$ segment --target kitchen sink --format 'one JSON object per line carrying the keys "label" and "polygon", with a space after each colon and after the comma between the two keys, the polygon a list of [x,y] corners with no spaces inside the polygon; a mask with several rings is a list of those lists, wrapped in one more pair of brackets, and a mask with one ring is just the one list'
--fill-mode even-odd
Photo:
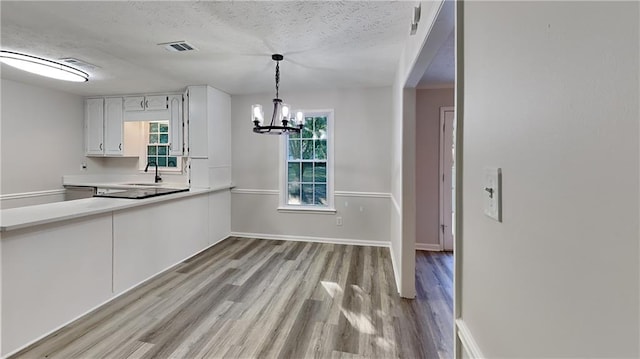
{"label": "kitchen sink", "polygon": [[115,198],[136,199],[141,199],[163,195],[181,192],[189,191],[190,190],[187,188],[132,188],[134,189],[129,189],[115,192],[111,192],[93,195],[96,197]]}

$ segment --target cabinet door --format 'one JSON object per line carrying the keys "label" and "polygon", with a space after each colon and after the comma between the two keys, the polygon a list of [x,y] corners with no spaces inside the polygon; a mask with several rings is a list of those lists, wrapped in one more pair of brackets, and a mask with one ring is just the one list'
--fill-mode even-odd
{"label": "cabinet door", "polygon": [[168,100],[167,96],[161,95],[163,96],[146,96],[145,99],[145,104],[146,110],[164,110],[168,109]]}
{"label": "cabinet door", "polygon": [[143,111],[145,107],[144,106],[144,97],[142,96],[139,96],[135,97],[125,97],[124,100],[124,110],[127,111]]}
{"label": "cabinet door", "polygon": [[104,152],[103,139],[104,127],[103,129],[104,119],[104,109],[103,105],[104,101],[101,97],[100,99],[87,99],[85,102],[85,155],[102,155]]}
{"label": "cabinet door", "polygon": [[183,156],[189,156],[189,89],[187,88],[183,94],[183,109],[182,113],[183,119],[182,134],[183,152]]}
{"label": "cabinet door", "polygon": [[182,136],[183,122],[182,95],[174,95],[169,97],[170,122],[169,124],[170,128],[169,133],[169,152],[171,156],[183,156],[183,147]]}
{"label": "cabinet door", "polygon": [[104,135],[105,149],[105,155],[123,155],[123,98],[107,98],[105,101],[105,131]]}

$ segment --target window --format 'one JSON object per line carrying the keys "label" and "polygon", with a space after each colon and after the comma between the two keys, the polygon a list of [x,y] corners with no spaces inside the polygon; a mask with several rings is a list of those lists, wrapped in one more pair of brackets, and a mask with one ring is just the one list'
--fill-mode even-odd
{"label": "window", "polygon": [[299,134],[292,134],[284,135],[284,178],[281,193],[281,209],[292,209],[333,210],[333,171],[332,130],[333,111],[303,111],[305,118],[305,125]]}
{"label": "window", "polygon": [[168,121],[153,121],[148,123],[148,132],[146,138],[146,145],[147,163],[156,163],[159,167],[163,167],[171,169],[180,169],[180,165],[179,158],[174,156],[169,156],[169,126]]}

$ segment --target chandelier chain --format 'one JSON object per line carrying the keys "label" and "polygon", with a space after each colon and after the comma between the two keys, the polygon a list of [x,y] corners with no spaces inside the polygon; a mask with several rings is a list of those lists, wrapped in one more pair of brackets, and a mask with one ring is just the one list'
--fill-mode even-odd
{"label": "chandelier chain", "polygon": [[276,68],[275,78],[276,84],[276,98],[279,98],[279,86],[280,76],[279,61],[277,61]]}

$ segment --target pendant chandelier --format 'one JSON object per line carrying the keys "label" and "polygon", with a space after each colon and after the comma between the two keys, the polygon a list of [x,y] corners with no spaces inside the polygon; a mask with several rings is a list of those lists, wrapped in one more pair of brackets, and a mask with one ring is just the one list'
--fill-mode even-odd
{"label": "pendant chandelier", "polygon": [[283,60],[283,55],[279,54],[272,54],[272,60],[276,61],[275,80],[276,95],[273,101],[273,113],[269,124],[264,125],[264,113],[260,104],[252,105],[251,114],[251,120],[254,125],[253,132],[263,134],[270,134],[279,135],[285,133],[299,133],[304,125],[304,116],[302,112],[297,112],[294,117],[291,111],[290,107],[279,98],[279,87],[280,75],[279,62]]}

